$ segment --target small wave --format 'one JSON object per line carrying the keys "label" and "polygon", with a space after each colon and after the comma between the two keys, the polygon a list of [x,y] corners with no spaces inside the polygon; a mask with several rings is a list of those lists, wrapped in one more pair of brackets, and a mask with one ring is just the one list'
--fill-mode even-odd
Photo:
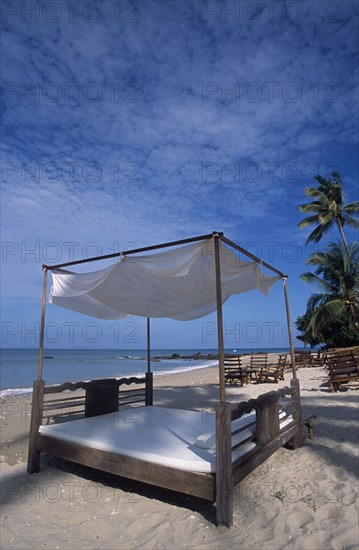
{"label": "small wave", "polygon": [[120,359],[135,360],[139,360],[143,359],[143,358],[139,356],[126,355],[124,356],[116,356],[116,359]]}
{"label": "small wave", "polygon": [[179,374],[196,370],[205,369],[205,368],[218,366],[218,361],[211,361],[205,364],[188,367],[184,367],[175,369],[164,369],[160,371],[154,372],[153,373],[154,376],[161,376],[175,374]]}
{"label": "small wave", "polygon": [[[167,376],[173,374],[177,374],[203,369],[210,367],[218,366],[218,361],[215,360],[199,365],[184,366],[175,368],[164,368],[157,371],[152,371],[154,376]],[[0,390],[0,398],[5,399],[13,397],[30,396],[32,393],[32,386],[27,388],[12,388]],[[144,375],[143,369],[138,371],[137,370],[130,372],[124,372],[117,375],[113,375],[103,376],[106,378],[120,378],[125,377],[136,376],[140,377]],[[64,380],[57,380],[51,383],[55,384],[59,384],[64,382]],[[77,381],[77,378],[71,381]]]}
{"label": "small wave", "polygon": [[31,395],[33,390],[31,389],[33,388],[12,388],[8,389],[5,389],[0,391],[0,398],[4,399],[10,397],[15,397],[20,396]]}

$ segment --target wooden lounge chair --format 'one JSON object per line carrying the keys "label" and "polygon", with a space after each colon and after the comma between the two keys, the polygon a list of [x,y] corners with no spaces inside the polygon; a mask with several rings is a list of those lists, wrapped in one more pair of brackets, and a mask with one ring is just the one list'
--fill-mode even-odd
{"label": "wooden lounge chair", "polygon": [[249,368],[251,379],[258,379],[258,377],[262,369],[267,369],[268,365],[268,354],[266,353],[252,353],[250,357],[250,363]]}
{"label": "wooden lounge chair", "polygon": [[325,363],[325,356],[321,351],[317,351],[319,352],[311,353],[310,366],[313,367],[324,367]]}
{"label": "wooden lounge chair", "polygon": [[359,360],[358,356],[354,350],[335,353],[331,353],[327,355],[327,359],[329,372],[329,378],[332,390],[334,392],[338,391],[339,384],[346,383],[353,381],[359,381]]}
{"label": "wooden lounge chair", "polygon": [[301,367],[305,368],[311,366],[311,354],[310,350],[302,350],[298,351],[295,351],[295,362],[296,368],[301,368]]}
{"label": "wooden lounge chair", "polygon": [[228,355],[224,357],[225,383],[229,383],[231,385],[236,385],[239,381],[242,387],[244,383],[249,383],[249,374],[246,370],[242,368],[241,356],[237,355]]}
{"label": "wooden lounge chair", "polygon": [[280,354],[276,365],[270,365],[266,368],[262,368],[262,369],[257,378],[258,382],[273,382],[278,383],[278,380],[284,380],[284,370],[286,365],[287,359],[287,354]]}

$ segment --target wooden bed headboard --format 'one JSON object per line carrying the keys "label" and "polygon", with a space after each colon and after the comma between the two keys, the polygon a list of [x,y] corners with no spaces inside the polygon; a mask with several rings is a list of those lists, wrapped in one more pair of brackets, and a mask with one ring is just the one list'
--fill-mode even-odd
{"label": "wooden bed headboard", "polygon": [[[39,471],[39,454],[36,447],[37,438],[40,426],[44,423],[69,421],[85,417],[93,417],[118,411],[123,408],[140,405],[153,406],[153,373],[148,372],[142,377],[132,377],[97,379],[86,381],[68,382],[46,386],[45,380],[35,380],[33,387],[33,391],[28,462],[31,471]],[[139,386],[134,389],[124,389],[124,386],[134,385]]]}
{"label": "wooden bed headboard", "polygon": [[[63,421],[70,420],[81,417],[91,417],[115,412],[122,408],[134,405],[153,405],[153,386],[151,372],[143,377],[130,377],[97,379],[86,381],[68,382],[46,386],[43,381],[35,381],[34,386],[33,401],[39,401],[42,406],[42,420],[47,422],[50,420],[55,421],[59,419]],[[137,385],[134,389],[125,386]],[[70,397],[62,394],[73,393]]]}

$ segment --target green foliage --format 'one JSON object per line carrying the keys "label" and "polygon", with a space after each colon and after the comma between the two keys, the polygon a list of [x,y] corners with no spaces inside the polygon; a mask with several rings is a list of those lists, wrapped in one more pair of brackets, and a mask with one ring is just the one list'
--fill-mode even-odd
{"label": "green foliage", "polygon": [[301,228],[305,228],[311,225],[317,225],[307,239],[307,244],[311,242],[319,242],[324,235],[336,224],[339,229],[344,244],[347,248],[347,242],[343,230],[343,226],[346,225],[359,229],[359,222],[354,218],[359,212],[359,200],[344,206],[344,197],[343,186],[340,173],[335,172],[330,175],[329,180],[319,175],[314,178],[319,184],[318,188],[306,187],[304,191],[308,197],[314,199],[314,201],[299,206],[299,210],[305,214],[310,214],[297,225]]}
{"label": "green foliage", "polygon": [[314,311],[308,309],[303,316],[298,316],[295,324],[298,330],[301,334],[296,337],[306,344],[312,347],[323,344],[327,347],[348,347],[350,346],[359,345],[359,335],[354,332],[350,327],[347,315],[344,309],[341,314],[319,329],[317,336],[314,337],[308,327]]}
{"label": "green foliage", "polygon": [[321,343],[325,343],[326,341],[322,334],[317,336],[313,336],[312,332],[309,328],[309,324],[311,320],[313,314],[313,310],[307,309],[304,315],[298,316],[295,322],[297,329],[301,334],[297,335],[297,339],[312,347],[316,346]]}
{"label": "green foliage", "polygon": [[317,225],[307,239],[307,243],[320,241],[326,232],[335,225],[339,230],[343,244],[330,243],[324,251],[312,254],[305,263],[315,267],[314,273],[306,272],[301,277],[302,281],[315,285],[318,289],[318,293],[312,294],[307,303],[307,310],[305,315],[298,317],[296,323],[298,330],[303,333],[297,338],[312,346],[323,343],[330,347],[351,346],[359,343],[359,248],[357,244],[348,244],[343,229],[345,224],[359,229],[359,222],[354,218],[359,212],[359,201],[345,205],[342,181],[339,173],[332,173],[329,180],[317,175],[315,178],[319,184],[318,188],[305,188],[306,195],[314,199],[313,202],[299,206],[299,210],[310,215],[302,220],[299,224],[300,229],[313,224]]}
{"label": "green foliage", "polygon": [[304,281],[316,285],[321,292],[312,295],[307,302],[307,308],[312,314],[306,330],[311,332],[313,337],[317,337],[321,329],[343,314],[347,315],[349,324],[355,332],[355,326],[358,321],[358,313],[357,309],[359,292],[359,247],[355,244],[350,245],[349,256],[344,246],[334,243],[330,243],[325,251],[312,254],[305,263],[316,266],[315,273],[307,272],[300,277]]}

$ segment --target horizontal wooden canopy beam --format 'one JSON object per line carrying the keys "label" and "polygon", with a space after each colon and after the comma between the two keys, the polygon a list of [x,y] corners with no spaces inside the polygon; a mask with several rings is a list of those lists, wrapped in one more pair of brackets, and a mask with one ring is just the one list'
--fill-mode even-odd
{"label": "horizontal wooden canopy beam", "polygon": [[163,243],[161,244],[144,247],[128,250],[124,250],[120,252],[77,260],[60,264],[52,265],[47,265],[45,264],[42,266],[43,270],[53,270],[71,266],[124,256],[165,248],[182,245],[209,239],[216,235],[220,238],[221,241],[255,261],[263,266],[279,275],[279,276],[287,278],[287,276],[280,271],[243,248],[224,236],[223,232],[213,232],[213,233],[185,239]]}
{"label": "horizontal wooden canopy beam", "polygon": [[269,264],[238,245],[234,242],[222,235],[221,237],[221,241],[247,256],[256,262],[261,264],[261,265],[274,272],[280,276],[284,278],[287,278],[287,276],[277,269]]}
{"label": "horizontal wooden canopy beam", "polygon": [[145,252],[153,250],[191,243],[212,238],[216,234],[222,237],[223,233],[214,232],[214,233],[191,238],[184,239],[165,243],[157,245],[153,245],[145,247],[129,250],[124,250],[120,252],[88,258],[50,266],[45,264],[42,266],[43,270],[53,270],[80,264],[103,260],[132,254]]}

